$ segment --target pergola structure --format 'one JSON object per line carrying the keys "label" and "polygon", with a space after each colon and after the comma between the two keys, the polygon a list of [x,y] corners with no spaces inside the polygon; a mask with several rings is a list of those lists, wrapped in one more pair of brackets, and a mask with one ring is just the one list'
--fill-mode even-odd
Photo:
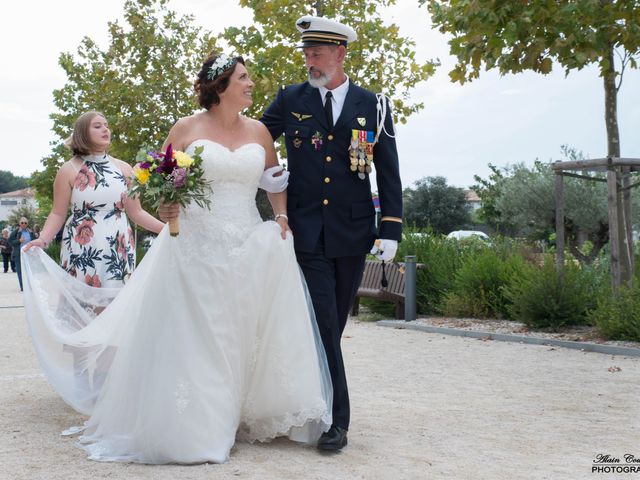
{"label": "pergola structure", "polygon": [[[564,266],[564,248],[565,244],[563,182],[564,177],[571,177],[594,181],[606,182],[608,187],[608,214],[611,269],[611,278],[613,290],[617,292],[623,283],[630,284],[632,280],[634,267],[631,215],[631,189],[640,185],[640,181],[631,183],[632,172],[640,172],[640,159],[609,157],[604,158],[572,161],[556,161],[552,167],[556,175],[555,192],[556,218],[556,260],[558,266]],[[606,178],[595,177],[574,172],[604,172],[608,172]]]}

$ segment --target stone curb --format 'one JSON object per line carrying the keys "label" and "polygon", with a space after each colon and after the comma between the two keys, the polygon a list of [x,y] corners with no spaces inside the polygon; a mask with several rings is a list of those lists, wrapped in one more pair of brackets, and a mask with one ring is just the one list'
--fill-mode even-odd
{"label": "stone curb", "polygon": [[496,333],[441,327],[435,327],[414,322],[407,322],[400,320],[381,320],[376,322],[379,326],[416,330],[431,333],[474,338],[508,342],[541,345],[548,345],[580,350],[583,351],[601,353],[612,355],[635,356],[640,357],[640,348],[626,347],[591,343],[587,342],[567,341],[554,339]]}

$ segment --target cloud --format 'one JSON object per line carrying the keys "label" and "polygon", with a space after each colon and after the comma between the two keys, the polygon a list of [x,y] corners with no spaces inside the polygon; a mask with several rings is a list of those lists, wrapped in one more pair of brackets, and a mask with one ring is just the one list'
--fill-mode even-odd
{"label": "cloud", "polygon": [[514,96],[523,94],[523,91],[519,89],[513,88],[512,89],[508,89],[500,91],[499,94],[505,96]]}
{"label": "cloud", "polygon": [[38,110],[29,109],[24,106],[17,103],[0,101],[0,120],[5,120],[19,122],[24,122],[42,124],[46,124],[50,121],[46,115],[43,118],[43,113],[42,109]]}

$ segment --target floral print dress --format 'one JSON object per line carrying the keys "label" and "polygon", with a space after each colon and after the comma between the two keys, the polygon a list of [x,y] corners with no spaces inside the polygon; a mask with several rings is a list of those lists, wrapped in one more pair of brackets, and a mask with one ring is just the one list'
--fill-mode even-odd
{"label": "floral print dress", "polygon": [[135,240],[123,207],[127,189],[127,181],[110,156],[101,157],[83,157],[83,164],[76,177],[71,198],[71,215],[64,226],[61,256],[61,265],[67,272],[91,286],[117,288],[124,284],[134,269],[135,263]]}

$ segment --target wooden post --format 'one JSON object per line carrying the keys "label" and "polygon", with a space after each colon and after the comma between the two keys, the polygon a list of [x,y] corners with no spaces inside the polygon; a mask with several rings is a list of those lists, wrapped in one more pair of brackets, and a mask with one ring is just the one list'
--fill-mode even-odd
{"label": "wooden post", "polygon": [[562,279],[564,267],[564,247],[565,243],[564,228],[564,210],[563,187],[563,178],[562,171],[556,171],[555,188],[556,229],[556,263],[559,273]]}
{"label": "wooden post", "polygon": [[608,201],[609,237],[611,268],[611,273],[612,287],[615,294],[618,293],[621,282],[619,255],[620,240],[619,236],[618,207],[619,203],[618,200],[617,173],[614,167],[609,167],[607,174],[608,193],[607,197]]}
{"label": "wooden post", "polygon": [[[631,214],[631,192],[630,188],[625,188],[621,196],[622,210],[624,220],[625,262],[623,271],[622,280],[625,283],[630,287],[633,279],[634,263],[633,240]],[[626,166],[622,168],[622,187],[628,187],[630,184],[630,167]]]}

